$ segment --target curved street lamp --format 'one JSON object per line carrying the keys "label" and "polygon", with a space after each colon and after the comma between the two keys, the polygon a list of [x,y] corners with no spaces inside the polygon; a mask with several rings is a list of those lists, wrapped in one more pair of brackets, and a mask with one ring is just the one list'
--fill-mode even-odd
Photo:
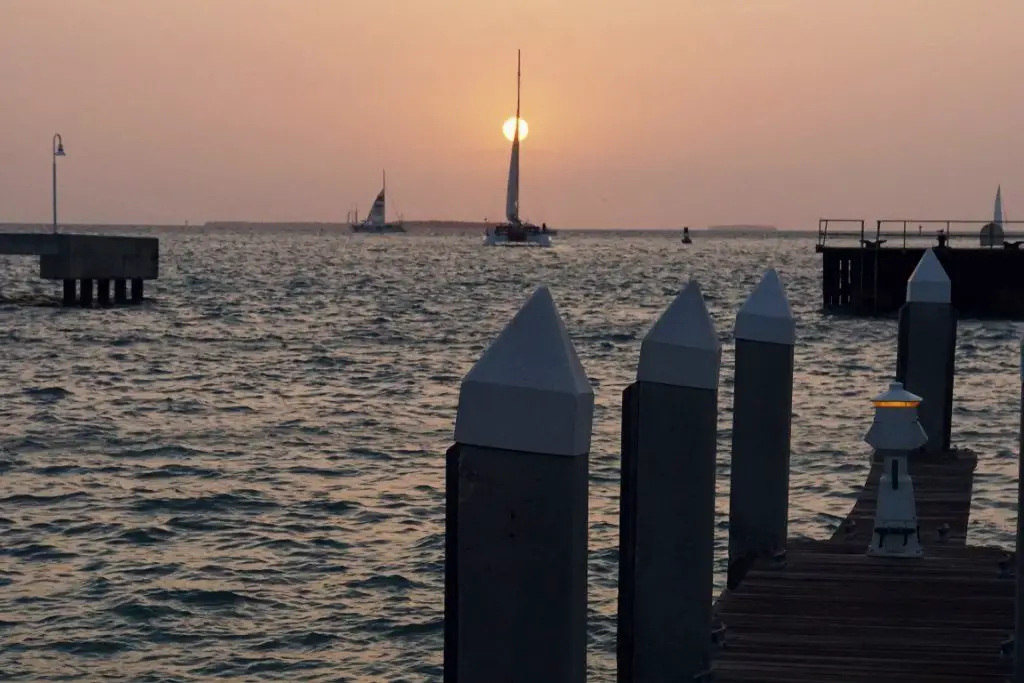
{"label": "curved street lamp", "polygon": [[58,229],[57,225],[57,158],[65,156],[65,152],[61,135],[58,133],[53,136],[52,155],[53,160],[52,171],[52,175],[53,183],[52,187],[53,211],[53,231],[56,235]]}

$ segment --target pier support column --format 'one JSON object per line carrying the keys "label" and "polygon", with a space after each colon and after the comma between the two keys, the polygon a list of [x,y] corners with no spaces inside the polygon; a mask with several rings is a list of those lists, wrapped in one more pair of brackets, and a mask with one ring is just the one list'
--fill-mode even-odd
{"label": "pier support column", "polygon": [[720,343],[697,283],[691,280],[654,325],[642,343],[636,381],[623,394],[622,455],[617,652],[618,682],[629,683],[694,680],[710,667],[713,597],[717,423],[717,398],[721,354]]}
{"label": "pier support column", "polygon": [[493,683],[500,681],[539,683],[585,683],[587,671],[587,587],[588,467],[594,395],[547,287],[537,289],[462,381],[455,430],[455,444],[447,451],[444,628],[444,682],[449,683]]}
{"label": "pier support column", "polygon": [[77,300],[77,281],[74,279],[63,279],[63,293],[62,304],[65,306],[70,306],[75,304]]}
{"label": "pier support column", "polygon": [[93,297],[93,279],[82,279],[80,282],[80,295],[79,302],[81,306],[88,307],[92,305]]}
{"label": "pier support column", "polygon": [[896,378],[906,389],[922,398],[919,420],[928,438],[922,450],[933,455],[947,452],[950,448],[957,323],[957,314],[951,303],[951,281],[933,251],[929,249],[924,254],[908,281],[906,302],[900,310]]}
{"label": "pier support column", "polygon": [[785,548],[787,538],[791,423],[794,368],[795,322],[782,284],[775,270],[769,270],[738,312],[735,329],[735,369],[729,525],[728,586],[735,587],[758,556],[771,557]]}
{"label": "pier support column", "polygon": [[114,280],[114,299],[115,303],[122,304],[127,303],[128,299],[127,294],[127,282],[125,279],[119,278]]}
{"label": "pier support column", "polygon": [[131,280],[131,297],[132,303],[142,303],[144,296],[144,280],[140,278],[135,278]]}
{"label": "pier support column", "polygon": [[107,279],[98,279],[96,282],[97,288],[96,295],[97,303],[102,306],[106,306],[110,304],[110,281]]}

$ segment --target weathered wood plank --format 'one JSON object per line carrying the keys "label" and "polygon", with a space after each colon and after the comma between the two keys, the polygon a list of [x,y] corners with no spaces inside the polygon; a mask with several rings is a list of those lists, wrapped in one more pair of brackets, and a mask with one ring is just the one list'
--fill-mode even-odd
{"label": "weathered wood plank", "polygon": [[910,459],[925,558],[918,559],[871,558],[864,553],[872,533],[880,469],[876,462],[849,516],[828,541],[791,540],[784,567],[759,560],[737,586],[724,592],[716,605],[717,615],[726,628],[724,645],[717,655],[714,666],[718,683],[790,683],[842,681],[846,683],[936,683],[1005,681],[1013,666],[999,648],[1014,626],[1014,581],[1004,571],[1008,554],[1001,548],[965,546],[976,455],[960,450],[936,459]]}

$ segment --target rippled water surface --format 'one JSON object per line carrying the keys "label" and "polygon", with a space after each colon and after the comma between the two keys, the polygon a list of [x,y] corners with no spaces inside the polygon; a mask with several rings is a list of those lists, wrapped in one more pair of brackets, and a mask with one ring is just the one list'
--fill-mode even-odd
{"label": "rippled water surface", "polygon": [[[37,304],[57,295],[57,286],[38,282],[33,259],[0,257],[0,425],[0,679],[23,681],[120,680],[143,681],[423,681],[441,677],[444,449],[450,444],[459,380],[536,284],[549,283],[596,392],[595,436],[591,458],[591,665],[594,681],[613,681],[620,392],[633,378],[641,337],[688,277],[700,279],[725,347],[720,400],[719,571],[724,570],[734,314],[767,266],[779,268],[799,320],[791,487],[791,534],[822,538],[847,511],[865,474],[871,396],[884,387],[895,366],[895,323],[821,316],[819,263],[811,239],[700,239],[685,249],[674,235],[563,235],[555,250],[483,249],[477,237],[361,236],[290,232],[215,233],[166,229],[161,236],[161,278],[147,288],[152,300],[140,308],[82,311]],[[1011,322],[962,322],[960,331],[953,438],[980,453],[970,542],[1010,544],[1015,516],[1019,329]]]}

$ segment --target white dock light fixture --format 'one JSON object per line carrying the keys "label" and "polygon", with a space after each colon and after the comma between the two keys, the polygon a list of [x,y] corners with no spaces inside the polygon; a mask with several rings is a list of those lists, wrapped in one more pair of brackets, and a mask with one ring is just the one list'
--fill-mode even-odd
{"label": "white dock light fixture", "polygon": [[918,420],[917,409],[922,401],[920,397],[905,390],[901,382],[892,382],[888,391],[872,400],[875,410],[874,420],[864,440],[877,451],[884,464],[879,483],[874,530],[871,544],[868,549],[868,555],[894,557],[918,557],[922,555],[913,488],[908,469],[908,455],[927,443],[927,435]]}

